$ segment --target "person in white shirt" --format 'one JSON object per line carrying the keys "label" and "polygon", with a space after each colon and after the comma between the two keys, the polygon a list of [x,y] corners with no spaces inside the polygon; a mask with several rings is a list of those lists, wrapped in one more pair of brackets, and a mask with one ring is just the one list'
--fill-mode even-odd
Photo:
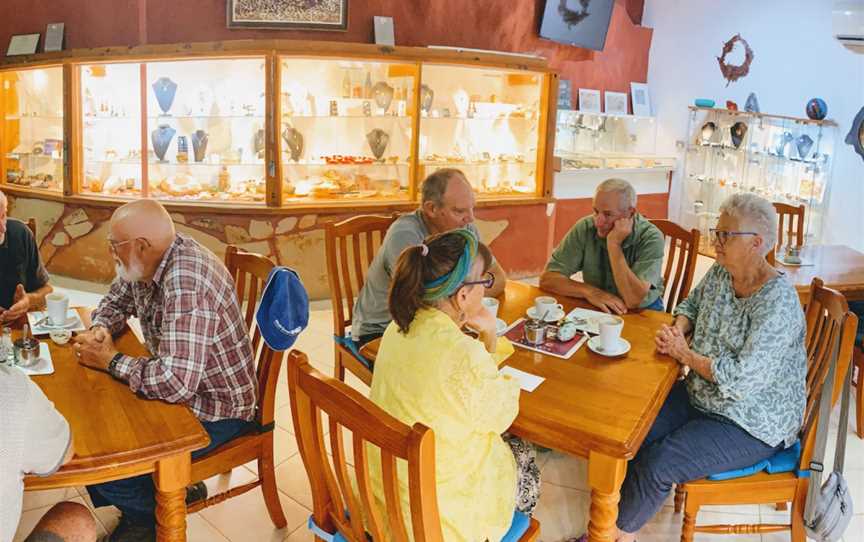
{"label": "person in white shirt", "polygon": [[[73,456],[72,440],[69,425],[36,384],[17,368],[0,364],[0,542],[11,542],[17,530],[22,508],[24,484],[23,479],[25,474],[50,475]],[[44,515],[25,542],[94,542],[97,535],[95,521],[86,506],[70,502],[63,502],[56,505]]]}

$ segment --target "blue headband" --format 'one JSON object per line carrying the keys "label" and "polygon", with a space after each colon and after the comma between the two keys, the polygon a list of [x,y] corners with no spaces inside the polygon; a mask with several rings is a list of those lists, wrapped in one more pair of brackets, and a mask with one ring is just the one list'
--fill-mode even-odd
{"label": "blue headband", "polygon": [[478,251],[479,242],[474,233],[466,229],[458,229],[449,233],[461,236],[465,239],[465,245],[462,254],[452,270],[437,278],[424,284],[423,301],[432,302],[449,297],[455,293],[465,280],[469,273]]}

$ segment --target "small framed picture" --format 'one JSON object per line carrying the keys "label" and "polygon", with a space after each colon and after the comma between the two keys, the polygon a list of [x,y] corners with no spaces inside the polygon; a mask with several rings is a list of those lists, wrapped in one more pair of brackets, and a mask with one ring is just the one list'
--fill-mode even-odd
{"label": "small framed picture", "polygon": [[557,108],[560,110],[568,110],[572,109],[572,81],[565,79],[560,79],[559,82],[558,103]]}
{"label": "small framed picture", "polygon": [[39,32],[34,34],[15,35],[11,38],[7,52],[7,56],[26,55],[35,54],[37,49],[40,37]]}
{"label": "small framed picture", "polygon": [[54,52],[63,50],[64,23],[52,23],[47,25],[45,41],[43,48],[44,52]]}
{"label": "small framed picture", "polygon": [[601,99],[599,90],[591,89],[585,89],[579,88],[579,111],[594,113],[601,113]]}
{"label": "small framed picture", "polygon": [[605,113],[617,115],[627,115],[627,103],[628,97],[627,93],[605,91]]}
{"label": "small framed picture", "polygon": [[647,84],[641,83],[631,82],[631,93],[633,114],[637,116],[651,116],[650,97]]}

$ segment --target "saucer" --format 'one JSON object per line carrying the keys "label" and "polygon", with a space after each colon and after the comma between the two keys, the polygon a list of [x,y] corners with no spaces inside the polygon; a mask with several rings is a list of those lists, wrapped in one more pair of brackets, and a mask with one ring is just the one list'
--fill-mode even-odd
{"label": "saucer", "polygon": [[496,322],[496,334],[499,336],[503,335],[508,327],[505,321],[497,317]]}
{"label": "saucer", "polygon": [[[555,308],[557,309],[549,310],[546,316],[545,322],[556,322],[560,320],[564,317],[565,313],[563,310]],[[529,307],[526,312],[529,319],[538,320],[544,315],[538,314],[535,307]]]}
{"label": "saucer", "polygon": [[608,357],[615,357],[622,356],[631,350],[631,344],[626,340],[622,338],[619,338],[619,348],[612,352],[604,350],[601,345],[600,338],[599,336],[595,336],[588,341],[587,344],[590,350],[597,354]]}
{"label": "saucer", "polygon": [[52,330],[60,330],[72,327],[78,323],[78,319],[75,317],[68,317],[65,323],[58,325],[51,323],[47,319],[39,325],[41,328]]}

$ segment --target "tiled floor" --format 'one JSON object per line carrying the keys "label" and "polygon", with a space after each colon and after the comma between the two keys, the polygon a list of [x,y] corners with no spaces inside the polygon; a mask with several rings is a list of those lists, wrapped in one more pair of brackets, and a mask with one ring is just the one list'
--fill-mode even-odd
{"label": "tiled floor", "polygon": [[[288,523],[287,529],[275,530],[267,514],[260,492],[255,490],[188,517],[187,535],[190,542],[312,541],[312,537],[304,525],[311,509],[311,495],[294,436],[284,370],[277,387],[276,476],[282,504]],[[587,489],[585,461],[553,452],[543,452],[538,458],[542,468],[542,492],[536,515],[541,524],[541,541],[554,542],[582,534],[586,526],[589,498]],[[315,303],[309,328],[300,338],[295,347],[307,353],[315,367],[332,374],[333,348],[332,337],[332,316],[327,303]],[[21,526],[15,540],[19,542],[51,505],[62,500],[72,500],[92,506],[83,488],[26,493]],[[788,513],[777,513],[772,507],[744,506],[740,507],[707,507],[699,515],[699,523],[751,523],[788,521]],[[859,511],[864,512],[864,442],[852,433],[853,417],[847,430],[846,475]],[[679,540],[682,515],[673,513],[671,498],[644,530],[639,542],[665,542]],[[97,303],[103,287],[60,280],[58,284],[67,289],[74,303],[93,306]],[[256,473],[255,464],[235,469],[229,476],[220,476],[207,481],[212,490],[244,484]],[[777,542],[790,539],[787,532],[769,535],[728,537],[697,535],[696,541],[725,540],[747,542]],[[846,534],[845,542],[864,542],[864,513],[856,515]],[[116,523],[118,514],[113,507],[96,510],[100,530],[111,530]],[[837,428],[836,416],[830,435],[828,457],[832,457]],[[368,391],[356,378],[348,382],[360,390]]]}

